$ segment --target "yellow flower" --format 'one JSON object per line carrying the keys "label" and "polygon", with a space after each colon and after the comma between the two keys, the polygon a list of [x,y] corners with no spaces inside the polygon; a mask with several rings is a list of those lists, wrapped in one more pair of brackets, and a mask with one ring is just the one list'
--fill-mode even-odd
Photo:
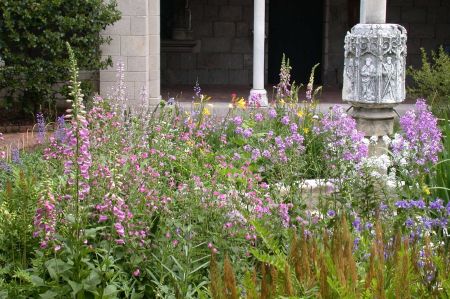
{"label": "yellow flower", "polygon": [[194,142],[191,140],[189,140],[185,143],[190,147],[194,146]]}
{"label": "yellow flower", "polygon": [[304,112],[302,110],[298,110],[297,115],[299,118],[303,117],[304,116]]}
{"label": "yellow flower", "polygon": [[309,128],[304,128],[303,131],[306,135],[307,134],[309,133]]}
{"label": "yellow flower", "polygon": [[279,103],[283,105],[285,104],[285,102],[283,98],[279,100]]}
{"label": "yellow flower", "polygon": [[423,191],[426,195],[430,195],[431,194],[430,190],[428,186],[424,185],[422,189]]}
{"label": "yellow flower", "polygon": [[203,115],[207,116],[211,115],[211,113],[209,109],[205,107],[204,106],[202,113]]}
{"label": "yellow flower", "polygon": [[242,98],[236,102],[236,106],[241,109],[245,109],[246,105],[246,103],[244,99],[245,98]]}

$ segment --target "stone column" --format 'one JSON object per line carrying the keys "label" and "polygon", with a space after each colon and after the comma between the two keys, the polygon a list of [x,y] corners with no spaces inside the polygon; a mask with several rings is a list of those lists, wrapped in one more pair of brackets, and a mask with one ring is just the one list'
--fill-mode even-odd
{"label": "stone column", "polygon": [[254,34],[253,53],[253,87],[249,94],[251,99],[259,98],[260,102],[260,105],[264,107],[268,106],[267,92],[264,87],[264,74],[265,70],[264,65],[265,49],[265,0],[254,0],[254,26],[253,30]]}
{"label": "stone column", "polygon": [[[405,80],[406,58],[407,51],[406,44],[407,37],[405,28],[395,24],[385,24],[386,14],[386,0],[361,0],[360,24],[355,25],[345,38],[345,46],[344,81],[342,93],[343,100],[350,103],[354,109],[352,113],[357,122],[358,129],[364,132],[367,137],[389,135],[393,133],[394,121],[396,115],[393,108],[405,100]],[[372,154],[377,155],[384,152],[383,146],[372,149]]]}
{"label": "stone column", "polygon": [[149,28],[149,55],[148,59],[149,67],[149,87],[148,91],[149,101],[150,105],[154,105],[160,102],[161,96],[160,90],[161,82],[161,73],[160,64],[161,58],[160,54],[161,49],[160,42],[160,0],[149,0],[149,20],[148,24]]}
{"label": "stone column", "polygon": [[124,78],[126,90],[126,95],[131,105],[139,104],[142,92],[144,89],[149,97],[151,103],[160,98],[160,57],[159,0],[118,0],[118,8],[122,13],[121,19],[113,25],[106,28],[102,35],[109,36],[113,39],[109,45],[103,45],[101,49],[103,54],[111,56],[113,60],[114,66],[100,72],[100,93],[104,96],[112,95],[112,91],[117,81],[117,64],[120,60],[124,65]]}
{"label": "stone column", "polygon": [[384,24],[386,21],[386,0],[361,0],[360,13],[360,24]]}

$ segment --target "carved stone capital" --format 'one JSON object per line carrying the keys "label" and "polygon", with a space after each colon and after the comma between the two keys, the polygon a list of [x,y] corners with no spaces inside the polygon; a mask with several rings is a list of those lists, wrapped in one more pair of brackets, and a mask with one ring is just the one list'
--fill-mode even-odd
{"label": "carved stone capital", "polygon": [[393,24],[357,24],[347,34],[345,38],[345,54],[342,97],[344,101],[350,102],[356,106],[360,105],[382,105],[397,104],[405,100],[405,75],[407,48],[406,44],[407,38],[407,34],[405,28],[399,25]]}

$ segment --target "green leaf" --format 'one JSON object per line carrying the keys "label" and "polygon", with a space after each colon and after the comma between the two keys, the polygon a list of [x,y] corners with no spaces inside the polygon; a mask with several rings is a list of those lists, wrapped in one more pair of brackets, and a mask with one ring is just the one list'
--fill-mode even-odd
{"label": "green leaf", "polygon": [[72,289],[72,294],[74,298],[83,288],[83,285],[73,281],[69,280],[68,282]]}
{"label": "green leaf", "polygon": [[4,290],[2,291],[0,291],[0,299],[6,299],[10,298],[8,294],[8,291]]}
{"label": "green leaf", "polygon": [[110,299],[117,298],[117,295],[118,291],[115,285],[109,285],[104,289],[103,294],[103,299]]}
{"label": "green leaf", "polygon": [[44,293],[39,295],[42,299],[48,299],[57,298],[58,294],[58,293],[53,292],[49,290]]}
{"label": "green leaf", "polygon": [[54,258],[46,262],[45,265],[49,273],[49,274],[53,280],[58,280],[59,276],[63,273],[71,269],[72,267],[66,263],[59,259]]}
{"label": "green leaf", "polygon": [[45,281],[41,278],[35,275],[31,275],[31,281],[34,286],[40,287],[45,286]]}

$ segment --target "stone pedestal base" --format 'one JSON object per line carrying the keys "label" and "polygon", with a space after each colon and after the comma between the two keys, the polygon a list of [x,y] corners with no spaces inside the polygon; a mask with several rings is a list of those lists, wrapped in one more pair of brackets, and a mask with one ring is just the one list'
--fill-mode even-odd
{"label": "stone pedestal base", "polygon": [[[356,119],[357,125],[357,129],[365,133],[365,136],[369,138],[373,136],[381,137],[387,135],[393,134],[394,126],[394,121],[397,114],[395,112],[392,106],[378,107],[376,108],[368,106],[362,107],[354,107],[352,114],[352,117]],[[378,156],[386,153],[387,148],[383,141],[379,137],[377,145],[369,145],[369,155],[374,156]]]}
{"label": "stone pedestal base", "polygon": [[258,98],[260,99],[260,107],[268,107],[268,102],[267,91],[264,89],[252,89],[250,92],[249,99],[253,99]]}

